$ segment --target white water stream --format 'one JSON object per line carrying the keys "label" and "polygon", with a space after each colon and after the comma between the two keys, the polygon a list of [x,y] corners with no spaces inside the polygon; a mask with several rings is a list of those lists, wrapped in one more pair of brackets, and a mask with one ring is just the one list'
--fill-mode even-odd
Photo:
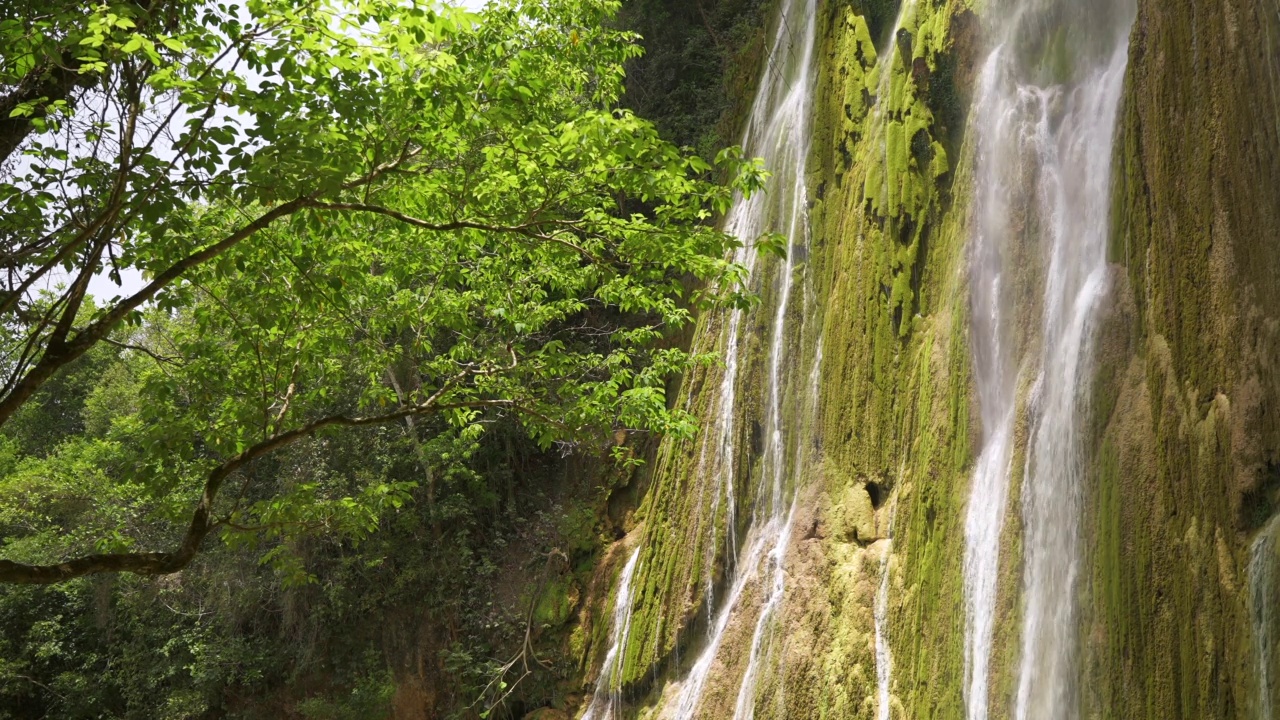
{"label": "white water stream", "polygon": [[[1010,0],[991,9],[996,46],[985,63],[972,121],[978,135],[978,229],[970,257],[975,369],[984,426],[984,446],[974,476],[966,523],[965,585],[966,603],[966,701],[969,720],[986,720],[1000,538],[1011,461],[1017,365],[1009,346],[1013,309],[1003,279],[1011,255],[1042,253],[1044,274],[1038,353],[1026,366],[1036,373],[1029,402],[1030,435],[1023,489],[1024,561],[1021,657],[1014,711],[1016,720],[1065,720],[1078,716],[1076,669],[1083,460],[1078,431],[1086,414],[1095,314],[1108,289],[1106,266],[1112,151],[1134,9],[1128,0]],[[1018,206],[1023,184],[1030,182],[1032,190]]]}
{"label": "white water stream", "polygon": [[791,532],[792,501],[788,496],[782,405],[785,376],[795,361],[787,350],[794,337],[788,320],[795,281],[797,254],[808,251],[807,201],[805,177],[813,87],[813,60],[816,31],[816,0],[784,0],[767,66],[755,99],[742,145],[749,156],[763,157],[772,175],[764,192],[736,202],[726,220],[726,229],[744,242],[734,258],[754,274],[757,252],[751,243],[765,232],[778,232],[786,236],[788,253],[777,270],[777,307],[772,326],[765,412],[766,441],[747,543],[739,555],[734,530],[734,423],[742,310],[731,313],[724,340],[725,368],[716,405],[714,458],[719,479],[713,514],[721,501],[725,503],[728,548],[736,562],[730,569],[730,588],[708,625],[709,638],[682,683],[669,711],[678,720],[690,720],[698,711],[706,684],[744,589],[758,579],[763,597],[755,628],[747,670],[738,695],[735,717],[745,720],[754,714],[754,695],[769,628],[785,593],[784,565]]}
{"label": "white water stream", "polygon": [[[1049,141],[1039,146],[1042,177],[1040,214],[1047,224],[1052,244],[1046,280],[1042,363],[1031,401],[1035,414],[1023,496],[1025,577],[1025,601],[1022,653],[1015,717],[1019,720],[1030,718],[1067,718],[1077,716],[1075,655],[1078,633],[1077,577],[1079,573],[1083,462],[1078,434],[1087,405],[1094,314],[1107,290],[1106,258],[1113,136],[1128,54],[1127,23],[1105,65],[1090,71],[1076,89],[1049,88],[1040,91],[1035,137]],[[1054,119],[1051,109],[1057,102],[1065,105],[1063,116]]]}
{"label": "white water stream", "polygon": [[896,494],[889,514],[890,518],[887,536],[880,564],[880,581],[874,604],[874,629],[877,684],[877,720],[891,720],[891,682],[893,661],[888,639],[889,594],[894,525],[896,520],[897,502]]}
{"label": "white water stream", "polygon": [[[785,561],[794,524],[795,504],[790,501],[785,522],[778,534],[770,553],[768,566],[769,594],[759,613],[753,634],[747,669],[744,675],[735,704],[734,720],[751,720],[754,716],[757,690],[765,651],[772,637],[767,634],[774,626],[773,622],[785,596]],[[815,352],[808,383],[807,402],[803,410],[810,412],[816,409],[819,395],[820,370],[822,361],[822,344],[819,338]],[[796,441],[794,471],[797,476],[808,459],[801,449],[806,438],[797,436]],[[775,502],[782,502],[782,479],[780,471],[775,481]],[[778,522],[782,518],[775,512],[769,523]],[[780,706],[783,698],[778,697]],[[781,444],[776,450],[781,451]]]}
{"label": "white water stream", "polygon": [[610,720],[621,717],[621,675],[622,665],[620,654],[626,646],[632,619],[632,599],[631,586],[640,555],[641,546],[637,545],[620,574],[612,619],[611,644],[601,668],[591,702],[581,720]]}
{"label": "white water stream", "polygon": [[1001,171],[1003,154],[1013,149],[1007,141],[1015,114],[995,111],[999,103],[995,96],[1001,71],[1001,49],[997,49],[988,59],[980,77],[974,123],[978,132],[979,179],[976,190],[976,233],[969,249],[969,272],[973,366],[983,430],[983,445],[973,475],[965,525],[964,583],[966,622],[965,649],[965,700],[968,720],[987,720],[988,677],[997,593],[1000,539],[1006,510],[1013,435],[1016,364],[1009,342],[1005,304],[1003,245],[1008,234],[1008,179]]}

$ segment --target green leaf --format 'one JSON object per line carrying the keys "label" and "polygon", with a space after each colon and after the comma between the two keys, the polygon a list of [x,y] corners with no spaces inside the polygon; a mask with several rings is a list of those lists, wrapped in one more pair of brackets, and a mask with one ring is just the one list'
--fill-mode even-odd
{"label": "green leaf", "polygon": [[762,254],[767,254],[785,260],[787,256],[787,250],[788,242],[786,237],[779,233],[765,233],[760,236],[754,244],[755,249]]}

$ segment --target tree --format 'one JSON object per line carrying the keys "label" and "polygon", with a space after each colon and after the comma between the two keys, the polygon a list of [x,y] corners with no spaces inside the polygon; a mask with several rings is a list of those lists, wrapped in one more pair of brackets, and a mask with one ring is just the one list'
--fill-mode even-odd
{"label": "tree", "polygon": [[[649,124],[615,107],[634,37],[607,27],[613,0],[530,0],[493,5],[480,16],[441,6],[373,0],[334,4],[307,0],[253,0],[245,5],[152,3],[61,4],[0,22],[0,108],[9,109],[1,131],[0,233],[5,253],[0,310],[0,429],[45,386],[104,344],[149,361],[140,381],[143,425],[120,436],[138,447],[120,482],[158,496],[186,488],[198,497],[178,545],[167,551],[140,551],[126,535],[59,562],[0,561],[0,582],[50,583],[101,572],[172,573],[188,565],[209,533],[291,532],[343,517],[357,533],[383,505],[403,500],[395,487],[372,484],[359,497],[318,504],[307,487],[250,502],[254,464],[297,441],[340,429],[404,421],[416,441],[420,430],[474,436],[498,416],[515,417],[544,447],[559,442],[605,445],[617,428],[689,433],[691,419],[666,407],[664,380],[698,359],[659,343],[665,332],[687,322],[697,304],[740,299],[741,270],[724,259],[735,240],[709,226],[737,192],[759,189],[762,171],[727,151],[718,160],[733,182],[711,182],[711,165],[664,142]],[[143,286],[102,303],[89,298],[90,280],[104,274],[118,281],[141,271]]]}

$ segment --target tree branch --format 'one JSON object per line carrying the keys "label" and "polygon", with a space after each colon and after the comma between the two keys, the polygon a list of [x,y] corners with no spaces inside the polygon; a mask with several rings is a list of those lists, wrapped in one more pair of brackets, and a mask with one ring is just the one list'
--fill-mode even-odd
{"label": "tree branch", "polygon": [[150,357],[158,363],[172,363],[176,364],[185,362],[185,358],[177,356],[166,356],[143,346],[114,340],[109,337],[104,337],[102,342],[124,350],[140,352]]}
{"label": "tree branch", "polygon": [[[30,116],[13,116],[12,112],[22,103],[43,101],[48,105],[57,100],[65,100],[77,85],[90,83],[96,80],[96,76],[85,76],[79,73],[80,61],[72,61],[62,63],[42,63],[28,73],[13,91],[0,99],[0,162],[6,161],[28,136],[33,128]],[[36,114],[42,114],[43,108],[37,108]]]}
{"label": "tree branch", "polygon": [[214,503],[226,479],[250,462],[330,427],[357,427],[383,424],[410,417],[440,412],[445,410],[484,407],[504,407],[521,410],[516,401],[503,399],[479,400],[454,403],[439,403],[443,388],[423,403],[380,415],[357,417],[342,415],[329,416],[287,432],[278,434],[251,447],[213,468],[207,477],[200,500],[194,512],[182,541],[176,549],[166,552],[119,553],[88,555],[49,565],[30,565],[0,559],[0,583],[48,585],[89,575],[114,572],[128,572],[141,575],[163,575],[181,571],[195,558],[206,536],[221,524],[213,515]]}
{"label": "tree branch", "polygon": [[[572,249],[592,261],[597,261],[588,251],[560,238],[539,233],[539,228],[546,226],[564,227],[573,225],[567,221],[542,220],[515,226],[500,226],[468,221],[434,224],[385,207],[353,203],[330,203],[317,200],[318,191],[278,205],[223,239],[180,260],[158,275],[140,291],[119,302],[106,313],[81,331],[69,342],[59,343],[46,347],[38,362],[10,387],[0,400],[0,427],[4,424],[38,389],[62,367],[78,358],[108,335],[123,319],[189,270],[222,254],[242,241],[267,227],[276,220],[293,214],[305,208],[366,212],[384,215],[414,226],[440,231],[471,229],[520,234],[531,238],[556,242]],[[415,151],[405,150],[397,161],[376,167],[349,185],[353,187],[371,181],[414,155]],[[18,300],[16,294],[1,300],[5,307]],[[67,247],[58,254],[60,259],[75,247]]]}
{"label": "tree branch", "polygon": [[69,342],[48,347],[37,363],[8,392],[0,401],[0,427],[4,424],[30,396],[62,367],[77,359],[109,334],[112,329],[131,313],[189,270],[222,254],[240,242],[268,226],[277,219],[293,214],[303,208],[310,199],[301,197],[275,207],[220,241],[182,259],[157,276],[145,287],[133,295],[119,302],[100,318],[87,326]]}
{"label": "tree branch", "polygon": [[600,260],[584,248],[555,235],[542,232],[544,227],[577,227],[569,221],[541,220],[533,220],[517,225],[496,225],[465,220],[461,220],[442,223],[433,223],[384,206],[361,203],[345,203],[310,201],[307,206],[320,210],[339,210],[363,212],[381,215],[415,227],[441,232],[469,229],[498,233],[516,234],[532,239],[551,242],[567,247],[594,264],[601,264]]}

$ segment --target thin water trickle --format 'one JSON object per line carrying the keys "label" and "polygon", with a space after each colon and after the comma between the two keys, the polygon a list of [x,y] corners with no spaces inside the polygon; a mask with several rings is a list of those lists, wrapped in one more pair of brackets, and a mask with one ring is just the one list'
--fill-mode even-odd
{"label": "thin water trickle", "polygon": [[885,544],[880,565],[880,581],[875,600],[874,611],[875,649],[877,682],[877,720],[891,720],[891,695],[890,691],[893,661],[888,639],[889,593],[894,524],[896,520],[897,500],[895,495],[890,512],[890,520]]}
{"label": "thin water trickle", "polygon": [[1276,631],[1280,618],[1276,618],[1276,605],[1280,597],[1280,544],[1280,514],[1259,533],[1251,548],[1248,572],[1250,587],[1250,606],[1254,635],[1259,693],[1259,720],[1275,720],[1276,707],[1280,702],[1280,688],[1275,688],[1274,665],[1280,653]]}
{"label": "thin water trickle", "polygon": [[749,119],[743,145],[749,155],[763,158],[772,175],[765,192],[737,201],[726,219],[726,229],[744,242],[734,258],[754,275],[757,253],[751,242],[766,232],[781,232],[787,239],[788,253],[777,269],[777,305],[771,333],[765,423],[768,434],[746,546],[738,552],[733,489],[737,401],[740,333],[744,314],[740,309],[730,314],[724,338],[725,366],[716,406],[713,454],[721,488],[713,500],[713,511],[724,505],[728,558],[737,562],[729,567],[730,587],[708,626],[709,636],[674,699],[673,716],[679,720],[689,720],[698,710],[704,689],[733,614],[747,585],[758,579],[767,594],[761,606],[746,675],[740,691],[736,717],[749,718],[753,711],[754,688],[766,632],[785,591],[784,563],[790,535],[792,503],[787,496],[782,401],[784,377],[795,358],[788,358],[793,329],[789,327],[797,249],[807,249],[808,240],[805,168],[809,144],[809,117],[814,83],[812,73],[816,28],[816,0],[784,0],[769,58]]}
{"label": "thin water trickle", "polygon": [[993,9],[995,48],[985,62],[972,121],[978,132],[977,233],[970,257],[975,369],[984,426],[984,447],[975,471],[966,522],[965,586],[966,604],[966,701],[969,720],[987,718],[988,682],[998,571],[998,554],[1012,451],[1017,362],[1009,345],[1013,308],[1003,281],[1011,255],[1044,258],[1037,355],[1026,364],[1036,374],[1028,404],[1030,434],[1022,495],[1024,568],[1021,654],[1014,711],[1015,720],[1064,720],[1078,716],[1078,602],[1083,463],[1079,429],[1088,411],[1087,390],[1092,371],[1092,343],[1096,312],[1108,289],[1106,264],[1112,151],[1134,10],[1131,0],[1013,0]]}
{"label": "thin water trickle", "polygon": [[[774,626],[774,620],[785,596],[785,563],[794,524],[795,504],[793,500],[789,505],[785,521],[778,533],[768,559],[769,594],[759,613],[754,630],[748,662],[735,704],[734,720],[750,720],[754,718],[756,698],[762,663],[770,638],[767,634]],[[804,407],[804,411],[812,411],[817,405],[822,357],[822,340],[818,338],[808,384],[807,403]],[[794,472],[798,475],[802,466],[808,459],[797,446],[794,463]],[[782,519],[775,515],[769,522],[774,523]],[[798,436],[796,442],[798,447],[805,440]],[[780,475],[775,482],[782,483]],[[781,490],[775,484],[775,490]]]}
{"label": "thin water trickle", "polygon": [[761,663],[767,643],[767,632],[771,629],[773,620],[785,594],[785,574],[784,565],[791,534],[794,506],[780,529],[775,532],[776,540],[767,557],[767,571],[769,595],[762,606],[754,628],[747,668],[739,688],[735,703],[734,720],[750,720],[755,716],[756,692],[762,669]]}
{"label": "thin water trickle", "polygon": [[[888,35],[885,53],[876,60],[880,75],[871,126],[872,132],[877,133],[882,170],[881,175],[884,185],[881,191],[884,197],[889,197],[889,184],[897,179],[892,179],[887,136],[884,130],[886,116],[892,108],[890,94],[892,86],[893,66],[899,52],[898,33],[912,18],[918,0],[902,0],[897,15]],[[877,689],[877,720],[890,720],[890,690],[892,675],[892,655],[888,640],[888,592],[889,570],[892,546],[892,519],[881,565],[881,579],[876,596],[873,611]],[[911,62],[909,57],[903,62]],[[896,517],[896,499],[894,513]]]}
{"label": "thin water trickle", "polygon": [[611,644],[601,668],[591,702],[581,720],[612,720],[621,716],[621,679],[622,663],[620,659],[621,649],[625,647],[629,636],[632,616],[631,585],[640,555],[641,546],[637,545],[620,574],[612,619]]}
{"label": "thin water trickle", "polygon": [[[716,658],[734,609],[737,605],[746,586],[756,575],[752,572],[743,571],[737,574],[711,628],[707,645],[699,655],[682,684],[674,702],[673,716],[679,720],[688,720],[694,717],[700,701],[713,664]],[[770,532],[761,532],[748,543],[740,560],[740,567],[749,569],[756,567]]]}

